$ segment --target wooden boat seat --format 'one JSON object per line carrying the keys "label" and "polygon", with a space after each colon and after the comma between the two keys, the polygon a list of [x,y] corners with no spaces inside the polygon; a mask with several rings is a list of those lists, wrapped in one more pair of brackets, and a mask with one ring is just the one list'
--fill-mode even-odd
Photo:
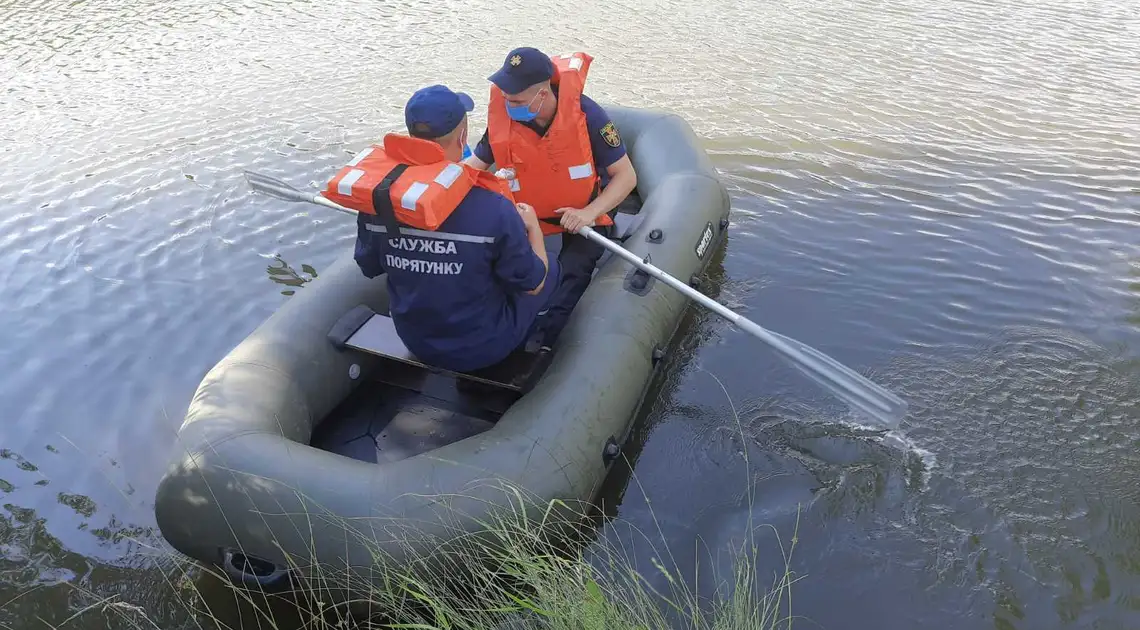
{"label": "wooden boat seat", "polygon": [[328,338],[338,349],[346,348],[378,356],[429,372],[447,374],[459,379],[480,383],[495,388],[521,393],[528,391],[550,362],[550,352],[527,352],[521,349],[516,351],[497,364],[472,372],[456,372],[432,365],[418,359],[406,347],[397,334],[392,319],[386,315],[376,313],[368,306],[358,305],[341,317],[329,332]]}

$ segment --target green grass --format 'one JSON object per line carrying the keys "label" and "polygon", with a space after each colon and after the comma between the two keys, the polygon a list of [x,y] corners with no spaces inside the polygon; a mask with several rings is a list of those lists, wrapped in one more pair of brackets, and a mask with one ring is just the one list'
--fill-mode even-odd
{"label": "green grass", "polygon": [[[127,594],[105,595],[72,584],[86,604],[61,623],[36,618],[40,628],[286,630],[347,628],[441,630],[664,630],[789,630],[792,626],[792,557],[798,542],[798,516],[787,545],[775,528],[765,525],[749,526],[742,540],[708,552],[729,562],[694,562],[694,566],[731,566],[727,575],[683,575],[672,552],[667,549],[636,567],[623,543],[630,531],[645,541],[637,549],[657,548],[665,536],[658,525],[651,536],[617,520],[622,536],[596,536],[597,520],[590,512],[561,501],[539,502],[516,487],[502,487],[506,500],[473,526],[455,515],[455,529],[425,547],[433,551],[403,566],[372,545],[374,560],[366,575],[316,563],[311,559],[290,558],[291,564],[311,577],[286,592],[264,593],[239,588],[213,567],[203,567],[165,549],[153,557],[155,572],[166,583],[161,603],[132,601]],[[778,549],[777,570],[766,578],[759,574],[761,548]],[[405,524],[402,541],[421,549],[416,529]],[[377,523],[338,522],[351,532],[371,531]],[[358,598],[349,601],[340,585],[351,584]],[[236,604],[241,614],[219,614],[219,608]],[[705,597],[699,596],[693,585],[705,582]],[[391,522],[381,527],[388,534],[394,532]]]}
{"label": "green grass", "polygon": [[[511,489],[512,504],[481,525],[480,535],[466,537],[436,551],[446,559],[431,558],[429,571],[404,570],[391,574],[388,588],[371,589],[373,603],[390,612],[388,621],[377,627],[468,630],[498,628],[537,630],[574,630],[687,628],[693,630],[762,630],[790,627],[791,554],[797,542],[794,533],[789,549],[782,556],[783,571],[767,586],[758,583],[756,569],[757,547],[756,530],[738,547],[727,549],[733,556],[733,570],[711,601],[700,601],[687,580],[659,558],[644,573],[633,567],[624,549],[599,540],[585,548],[572,532],[585,517],[561,502],[551,502],[539,520],[527,518],[527,509],[536,506],[517,489]],[[442,564],[445,574],[458,575],[459,579],[443,580],[438,570]],[[664,589],[652,586],[652,576],[667,585]],[[476,569],[463,572],[477,558]]]}
{"label": "green grass", "polygon": [[[698,575],[682,576],[668,552],[640,571],[632,565],[625,548],[602,540],[582,545],[582,514],[557,501],[541,507],[514,488],[511,502],[476,531],[436,547],[434,553],[410,566],[394,567],[377,553],[376,571],[366,583],[362,577],[329,567],[316,567],[316,577],[295,591],[276,594],[257,593],[231,586],[220,573],[180,560],[164,572],[194,628],[290,630],[294,629],[371,628],[431,630],[658,630],[677,627],[689,630],[785,630],[791,627],[792,554],[798,542],[794,530],[788,545],[780,544],[782,569],[765,584],[757,573],[759,535],[766,530],[779,541],[779,532],[767,526],[754,528],[742,543],[720,550],[733,558],[731,574],[719,577],[714,595],[700,599],[692,588]],[[97,613],[117,618],[117,627],[148,629],[169,628],[154,621],[143,608],[116,597],[98,599],[73,617]],[[234,598],[245,603],[247,613],[239,625],[212,612],[211,597],[198,591],[202,571],[212,572]],[[366,598],[332,605],[334,584],[354,581]],[[345,623],[346,611],[357,616],[355,625]],[[543,507],[541,518],[535,519],[528,509]],[[368,611],[370,619],[361,621],[360,611]],[[88,623],[58,627],[92,627]]]}

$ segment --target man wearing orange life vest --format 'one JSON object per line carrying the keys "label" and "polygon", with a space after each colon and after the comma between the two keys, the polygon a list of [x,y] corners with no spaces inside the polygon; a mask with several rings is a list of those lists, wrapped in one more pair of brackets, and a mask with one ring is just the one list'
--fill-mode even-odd
{"label": "man wearing orange life vest", "polygon": [[466,163],[484,171],[494,164],[501,170],[514,171],[510,186],[516,201],[532,204],[546,235],[562,233],[562,245],[558,260],[562,270],[561,285],[543,321],[541,344],[551,347],[592,278],[592,273],[605,248],[575,233],[581,226],[591,225],[604,236],[611,235],[615,210],[636,187],[637,177],[617,129],[602,107],[582,93],[592,57],[584,52],[551,57],[534,48],[522,47],[509,52],[500,70],[489,77],[491,83],[487,130]]}
{"label": "man wearing orange life vest", "polygon": [[526,341],[532,325],[559,285],[558,263],[548,260],[539,222],[530,206],[514,203],[506,181],[460,163],[467,140],[467,114],[475,106],[470,97],[437,84],[417,91],[405,106],[405,122],[411,137],[388,133],[382,146],[373,145],[359,154],[330,181],[322,195],[358,212],[358,232],[354,258],[365,276],[371,278],[385,273],[390,297],[390,315],[403,344],[420,360],[454,371],[471,371],[497,363]]}

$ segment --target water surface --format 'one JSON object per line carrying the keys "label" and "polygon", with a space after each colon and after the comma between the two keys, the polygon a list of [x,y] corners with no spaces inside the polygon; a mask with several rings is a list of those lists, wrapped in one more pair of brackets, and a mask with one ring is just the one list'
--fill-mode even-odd
{"label": "water surface", "polygon": [[[0,626],[58,626],[89,601],[81,590],[137,604],[171,628],[198,627],[178,601],[185,589],[157,558],[151,499],[189,396],[212,364],[353,243],[350,217],[252,195],[239,172],[248,167],[315,188],[356,150],[402,124],[402,105],[413,90],[436,81],[471,92],[485,108],[488,76],[512,46],[530,44],[552,52],[584,49],[596,56],[587,92],[600,101],[675,110],[691,122],[730,188],[733,204],[729,243],[705,284],[709,293],[775,331],[799,339],[870,375],[911,402],[900,436],[888,438],[852,425],[846,411],[749,337],[696,310],[632,450],[633,476],[602,535],[613,542],[659,530],[680,569],[729,564],[728,546],[754,523],[771,523],[786,538],[799,517],[794,612],[823,628],[1140,628],[1140,422],[1137,355],[1140,314],[1140,14],[1130,3],[973,1],[599,2],[466,3],[246,1],[241,3],[0,1],[0,352]],[[82,615],[69,627],[104,628],[128,613],[114,609]],[[780,565],[775,540],[767,534],[762,575]],[[661,553],[643,542],[629,547],[639,564]]]}

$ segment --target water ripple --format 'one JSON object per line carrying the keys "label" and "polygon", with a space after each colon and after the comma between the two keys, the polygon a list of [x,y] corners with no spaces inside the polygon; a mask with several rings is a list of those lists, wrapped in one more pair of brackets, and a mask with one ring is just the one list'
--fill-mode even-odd
{"label": "water ripple", "polygon": [[[306,282],[294,269],[319,270],[352,244],[352,221],[340,215],[251,194],[239,172],[248,167],[313,188],[362,145],[401,125],[403,100],[422,84],[442,82],[475,95],[474,134],[486,123],[487,76],[514,44],[591,51],[596,57],[587,92],[598,100],[677,111],[693,125],[730,188],[734,220],[725,259],[714,271],[722,300],[759,321],[885,380],[912,401],[908,449],[890,450],[856,430],[837,429],[835,404],[717,318],[700,313],[652,426],[637,476],[659,496],[676,544],[739,534],[745,511],[732,487],[742,479],[741,452],[772,476],[757,514],[780,520],[814,497],[808,566],[829,579],[803,582],[815,619],[839,628],[855,615],[877,628],[1031,628],[1128,623],[1137,610],[1131,476],[1137,437],[1130,363],[1140,320],[1140,118],[1139,17],[1130,3],[964,1],[946,3],[794,0],[784,3],[587,0],[568,13],[549,3],[286,2],[186,3],[32,0],[0,2],[0,283],[0,362],[8,370],[0,385],[0,490],[5,508],[0,547],[10,563],[35,565],[0,588],[84,579],[86,556],[101,567],[137,557],[123,531],[146,538],[154,483],[189,395],[206,369]],[[711,371],[763,430],[748,447],[725,436],[726,404]],[[115,573],[115,580],[134,581],[150,589],[153,574]],[[903,608],[886,597],[909,591],[923,603]],[[47,597],[44,610],[68,610]]]}

